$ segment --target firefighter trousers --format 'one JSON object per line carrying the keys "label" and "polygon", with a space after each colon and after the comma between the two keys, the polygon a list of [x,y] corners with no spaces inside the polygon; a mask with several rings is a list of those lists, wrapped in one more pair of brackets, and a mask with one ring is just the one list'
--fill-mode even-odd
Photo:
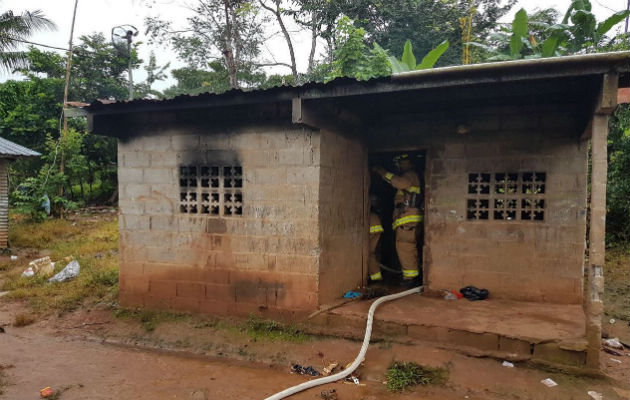
{"label": "firefighter trousers", "polygon": [[420,224],[413,223],[402,225],[396,228],[396,250],[403,274],[403,279],[413,279],[419,277],[419,257],[417,245],[418,235]]}

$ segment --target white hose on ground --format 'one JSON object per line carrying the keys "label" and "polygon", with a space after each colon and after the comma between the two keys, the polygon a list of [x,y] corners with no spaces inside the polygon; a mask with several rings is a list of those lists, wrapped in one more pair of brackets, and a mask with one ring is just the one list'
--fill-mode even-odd
{"label": "white hose on ground", "polygon": [[411,294],[422,292],[422,285],[418,287],[398,293],[378,298],[371,306],[368,313],[365,334],[362,346],[357,357],[349,367],[342,371],[333,375],[305,382],[295,386],[291,387],[266,398],[265,400],[280,400],[307,389],[317,386],[337,381],[343,379],[356,370],[363,360],[367,351],[369,345],[371,334],[374,314],[377,307],[382,303],[404,297]]}

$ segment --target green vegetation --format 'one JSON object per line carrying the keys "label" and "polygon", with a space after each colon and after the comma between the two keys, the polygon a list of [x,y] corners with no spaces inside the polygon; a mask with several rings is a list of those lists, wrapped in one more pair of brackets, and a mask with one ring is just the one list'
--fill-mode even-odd
{"label": "green vegetation", "polygon": [[610,120],[609,127],[608,148],[609,162],[608,169],[607,204],[606,237],[608,245],[630,243],[630,104],[625,104],[617,107]]}
{"label": "green vegetation", "polygon": [[0,289],[10,291],[5,298],[25,300],[34,312],[48,312],[52,311],[65,312],[73,310],[86,301],[100,302],[116,300],[118,291],[118,268],[116,254],[118,239],[117,221],[113,220],[96,219],[79,219],[75,221],[55,219],[37,223],[23,219],[14,219],[11,224],[10,239],[13,246],[19,248],[28,248],[33,251],[46,250],[53,261],[59,261],[55,267],[55,273],[61,270],[67,264],[62,259],[68,256],[74,256],[81,266],[81,271],[78,277],[70,281],[59,283],[48,283],[45,276],[20,277],[26,263],[10,268],[5,264]]}
{"label": "green vegetation", "polygon": [[475,41],[467,43],[486,51],[486,61],[498,61],[531,58],[549,57],[587,52],[595,52],[610,39],[605,36],[616,24],[622,21],[629,15],[630,11],[620,11],[599,22],[591,11],[592,7],[589,0],[573,0],[560,23],[555,21],[555,14],[537,12],[530,17],[524,9],[520,9],[516,14],[511,25],[503,27],[493,34],[489,42]]}
{"label": "green vegetation", "polygon": [[387,389],[394,392],[401,392],[414,386],[420,385],[424,386],[429,385],[441,385],[447,382],[448,378],[448,370],[445,368],[436,367],[438,368],[422,366],[414,362],[401,362],[395,361],[386,372],[387,382]]}
{"label": "green vegetation", "polygon": [[253,338],[258,340],[262,339],[274,341],[280,341],[300,343],[310,340],[311,336],[306,334],[299,330],[296,326],[283,324],[272,320],[265,320],[255,316],[250,316],[245,325],[247,334]]}
{"label": "green vegetation", "polygon": [[623,245],[608,249],[606,255],[606,261],[604,269],[605,282],[604,301],[606,315],[610,318],[614,318],[618,320],[630,321],[630,286],[627,284],[630,279],[630,270],[627,268],[630,263],[630,255],[627,246]]}
{"label": "green vegetation", "polygon": [[9,384],[9,383],[6,372],[4,370],[9,367],[5,367],[4,365],[0,365],[0,396],[1,396],[5,393],[5,389]]}
{"label": "green vegetation", "polygon": [[146,309],[137,309],[117,308],[112,312],[116,318],[123,319],[130,319],[139,321],[147,332],[153,332],[160,323],[172,321],[180,321],[189,319],[191,315],[183,313],[177,313],[166,311],[161,311]]}

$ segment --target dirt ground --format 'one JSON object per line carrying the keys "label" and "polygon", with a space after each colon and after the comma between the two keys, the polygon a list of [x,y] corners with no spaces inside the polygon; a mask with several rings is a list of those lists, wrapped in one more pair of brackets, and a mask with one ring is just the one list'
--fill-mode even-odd
{"label": "dirt ground", "polygon": [[[308,378],[290,373],[292,363],[312,366],[318,370],[334,361],[344,365],[351,362],[360,348],[360,343],[338,339],[313,337],[297,343],[255,338],[236,328],[195,317],[160,323],[154,331],[146,331],[138,321],[114,318],[110,309],[81,310],[68,314],[43,318],[31,325],[19,328],[7,325],[25,307],[17,302],[2,302],[0,306],[0,322],[6,332],[0,335],[0,369],[6,376],[3,399],[37,399],[40,389],[49,386],[60,392],[59,399],[262,399],[289,386],[302,382]],[[441,399],[588,399],[587,392],[592,390],[603,394],[605,399],[628,399],[630,357],[614,357],[602,352],[602,360],[621,359],[623,364],[615,363],[606,368],[624,372],[615,379],[578,376],[517,363],[514,368],[503,367],[499,359],[475,358],[422,343],[403,343],[379,342],[371,345],[364,364],[358,373],[361,384],[337,383],[309,390],[293,397],[297,399],[317,399],[322,390],[336,389],[339,400],[403,399],[408,398]],[[448,382],[443,386],[417,387],[407,393],[395,394],[387,391],[384,384],[386,370],[393,360],[413,361],[430,366],[442,366],[449,370]],[[553,379],[559,385],[550,389],[539,382],[547,377]]]}
{"label": "dirt ground", "polygon": [[[356,341],[290,333],[278,335],[248,331],[248,321],[216,319],[206,316],[135,313],[119,309],[114,301],[118,285],[111,279],[116,257],[116,241],[110,239],[116,216],[107,210],[66,222],[36,227],[23,225],[21,236],[14,234],[14,243],[23,243],[23,247],[13,249],[22,261],[49,254],[57,258],[80,246],[82,276],[64,286],[51,287],[43,282],[31,285],[17,278],[23,266],[6,262],[8,255],[0,257],[0,285],[20,295],[0,296],[0,356],[0,399],[39,399],[39,389],[49,386],[56,390],[57,399],[262,399],[309,378],[290,373],[291,365],[313,366],[318,371],[333,362],[345,365],[353,361],[361,345]],[[399,342],[393,339],[371,344],[364,363],[357,372],[361,385],[339,382],[308,390],[290,398],[299,399],[321,399],[320,391],[336,389],[339,400],[413,399],[589,399],[588,390],[602,393],[604,399],[630,399],[630,352],[624,351],[621,357],[602,352],[602,377],[584,376],[517,362],[514,368],[505,367],[495,358],[478,358],[423,342]],[[630,341],[630,330],[627,319],[627,278],[628,256],[623,253],[613,253],[606,283],[613,291],[604,326],[604,335]],[[385,373],[393,361],[414,361],[422,365],[448,369],[447,384],[416,387],[400,394],[387,392]],[[36,322],[22,327],[12,326],[18,314],[32,315]],[[552,378],[559,385],[549,389],[539,381]]]}

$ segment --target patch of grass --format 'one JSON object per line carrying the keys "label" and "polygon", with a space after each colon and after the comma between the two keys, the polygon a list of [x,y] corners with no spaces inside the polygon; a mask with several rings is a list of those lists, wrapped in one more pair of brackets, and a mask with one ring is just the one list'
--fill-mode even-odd
{"label": "patch of grass", "polygon": [[608,316],[619,320],[630,321],[630,286],[627,284],[630,279],[630,271],[628,267],[630,263],[630,256],[627,246],[620,246],[607,249],[606,256],[606,261],[604,269],[605,285],[604,297],[605,311]]}
{"label": "patch of grass", "polygon": [[[117,221],[94,217],[90,217],[73,221],[69,220],[50,219],[40,223],[17,219],[12,222],[10,236],[12,245],[18,247],[28,247],[49,252],[52,260],[61,260],[68,256],[74,256],[81,266],[80,274],[73,280],[60,283],[48,283],[46,278],[39,276],[27,278],[21,276],[24,265],[2,272],[2,284],[0,290],[11,292],[5,297],[15,299],[23,299],[34,311],[41,312],[53,311],[66,312],[74,310],[87,300],[98,301],[114,301],[118,293],[118,265],[116,255],[118,239]],[[56,264],[55,273],[59,272],[67,264],[61,261]]]}
{"label": "patch of grass", "polygon": [[255,339],[265,339],[273,341],[282,341],[298,343],[302,343],[310,339],[312,337],[304,333],[295,326],[283,324],[272,320],[267,320],[254,316],[250,316],[246,323],[246,331],[248,335]]}
{"label": "patch of grass", "polygon": [[30,314],[20,313],[15,316],[13,324],[14,327],[23,327],[31,324],[35,322],[36,320],[35,316],[34,316]]}
{"label": "patch of grass", "polygon": [[5,371],[3,370],[14,367],[12,366],[14,365],[1,365],[0,363],[0,396],[4,395],[6,387],[9,385],[8,377]]}
{"label": "patch of grass", "polygon": [[394,362],[390,367],[386,373],[387,381],[387,389],[394,392],[401,392],[411,387],[418,385],[443,385],[448,379],[448,370],[445,368],[436,367],[438,368],[422,366],[414,362]]}
{"label": "patch of grass", "polygon": [[113,314],[116,318],[136,320],[141,323],[144,329],[148,332],[153,332],[159,323],[170,321],[182,320],[190,318],[190,314],[174,313],[166,311],[159,311],[147,309],[136,309],[118,308],[113,310]]}

